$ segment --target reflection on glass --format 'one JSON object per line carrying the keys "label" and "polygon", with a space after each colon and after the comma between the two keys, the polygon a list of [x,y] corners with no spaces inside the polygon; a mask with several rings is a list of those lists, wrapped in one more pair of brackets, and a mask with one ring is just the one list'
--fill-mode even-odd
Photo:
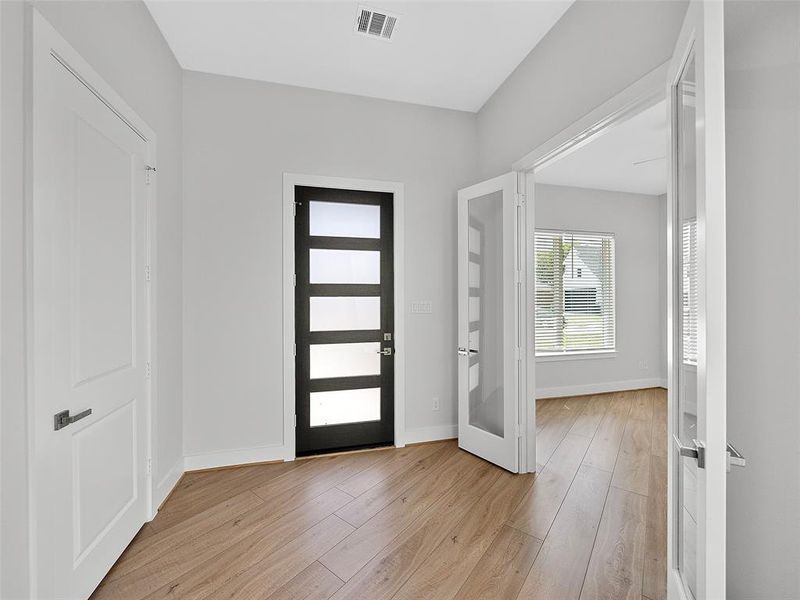
{"label": "reflection on glass", "polygon": [[380,297],[310,297],[310,331],[380,330]]}
{"label": "reflection on glass", "polygon": [[361,389],[321,392],[314,392],[310,394],[310,427],[320,426],[381,420],[380,404],[380,388]]}
{"label": "reflection on glass", "polygon": [[355,204],[311,201],[309,205],[309,235],[314,236],[380,238],[380,206],[376,205]]}
{"label": "reflection on glass", "polygon": [[315,284],[380,284],[380,251],[319,249],[311,248],[309,257],[310,283]]}
{"label": "reflection on glass", "polygon": [[469,227],[468,247],[470,252],[476,254],[480,254],[481,240],[481,234],[479,230],[473,227]]}
{"label": "reflection on glass", "polygon": [[[480,281],[481,265],[474,260],[470,260],[468,267],[468,279],[470,288],[476,288],[480,287]],[[476,260],[480,260],[479,258]]]}
{"label": "reflection on glass", "polygon": [[469,317],[469,322],[478,322],[480,319],[480,298],[476,296],[471,296],[468,303]]}
{"label": "reflection on glass", "polygon": [[470,348],[479,352],[470,356],[469,381],[469,424],[497,436],[504,436],[504,395],[503,382],[504,372],[502,290],[502,259],[503,229],[502,192],[495,193],[469,200],[469,282],[470,332],[469,336]]}
{"label": "reflection on glass", "polygon": [[[677,405],[675,429],[682,444],[690,447],[697,437],[697,416],[698,306],[699,274],[698,270],[696,172],[696,140],[695,61],[693,55],[687,64],[676,88],[677,144],[677,220],[680,224],[676,256],[678,263],[678,292],[681,305],[678,317],[681,334],[678,338]],[[695,460],[676,456],[675,465],[678,484],[678,502],[676,506],[678,561],[685,588],[691,597],[695,597],[697,568],[696,539],[697,535],[696,510],[697,486],[697,464]]]}
{"label": "reflection on glass", "polygon": [[377,342],[369,342],[367,343],[314,344],[310,346],[310,379],[372,375],[380,375],[380,354],[381,344]]}

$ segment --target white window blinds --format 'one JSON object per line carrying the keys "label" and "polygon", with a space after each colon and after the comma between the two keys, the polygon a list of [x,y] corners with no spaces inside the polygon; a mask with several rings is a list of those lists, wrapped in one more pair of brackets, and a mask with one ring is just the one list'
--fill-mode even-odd
{"label": "white window blinds", "polygon": [[614,274],[615,246],[613,234],[542,230],[536,230],[535,235],[535,343],[537,356],[598,351],[610,351],[615,349],[615,280]]}
{"label": "white window blinds", "polygon": [[698,279],[697,256],[697,219],[691,219],[684,222],[682,226],[682,263],[681,267],[682,279],[682,329],[683,351],[683,363],[696,365],[698,350]]}

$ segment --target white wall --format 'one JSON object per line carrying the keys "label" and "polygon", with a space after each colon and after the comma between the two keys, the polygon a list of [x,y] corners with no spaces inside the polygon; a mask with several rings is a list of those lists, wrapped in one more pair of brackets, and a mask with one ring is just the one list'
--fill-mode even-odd
{"label": "white wall", "polygon": [[[160,370],[155,374],[158,394],[156,445],[154,460],[155,483],[163,482],[162,492],[182,463],[181,388],[181,109],[181,70],[147,10],[141,2],[62,2],[35,2],[35,7],[155,131],[158,138],[158,263],[156,272],[158,337],[156,341]],[[2,472],[2,586],[0,598],[27,598],[27,459],[24,333],[23,190],[24,91],[25,4],[14,0],[1,2],[2,18],[2,199],[0,218],[2,225],[2,262],[0,266],[2,290],[2,311],[0,317],[2,360],[0,378],[2,385],[2,456],[15,456],[15,461],[4,460]]]}
{"label": "white wall", "polygon": [[659,211],[659,231],[658,246],[660,255],[659,262],[659,309],[660,320],[659,324],[661,340],[659,367],[662,377],[666,380],[668,373],[668,352],[667,343],[668,337],[667,300],[668,288],[667,249],[668,201],[667,194],[658,197]]}
{"label": "white wall", "polygon": [[798,241],[800,179],[800,2],[726,2],[726,113],[728,268],[728,438],[747,458],[747,467],[733,470],[728,477],[727,550],[728,597],[732,600],[770,600],[778,598],[800,598],[800,515],[800,364],[800,245]]}
{"label": "white wall", "polygon": [[[282,442],[282,174],[287,172],[396,181],[405,183],[405,257],[407,306],[396,309],[406,311],[406,426],[410,437],[440,433],[453,434],[456,417],[456,260],[456,190],[475,181],[476,157],[475,114],[471,114],[186,71],[184,78],[184,425],[184,445],[188,466],[280,457]],[[433,315],[409,314],[408,305],[415,300],[432,300]],[[441,410],[431,411],[433,396],[441,399]]]}
{"label": "white wall", "polygon": [[687,6],[684,0],[656,0],[643,2],[591,0],[577,0],[486,103],[478,114],[479,166],[481,179],[507,172],[514,162],[670,58]]}
{"label": "white wall", "polygon": [[0,454],[3,460],[0,479],[0,598],[23,598],[27,593],[28,576],[27,551],[28,547],[27,532],[28,519],[27,500],[27,455],[25,387],[25,357],[23,251],[23,85],[23,5],[18,2],[0,2],[0,95],[0,161],[0,350]]}
{"label": "white wall", "polygon": [[[536,398],[555,397],[577,394],[665,385],[666,374],[662,367],[662,348],[667,343],[662,333],[660,263],[666,257],[659,242],[663,196],[656,196],[537,184],[534,193],[536,227],[547,229],[572,229],[582,231],[611,233],[615,235],[616,317],[616,354],[611,358],[551,360],[536,360]],[[646,368],[639,367],[640,360],[646,362]]]}

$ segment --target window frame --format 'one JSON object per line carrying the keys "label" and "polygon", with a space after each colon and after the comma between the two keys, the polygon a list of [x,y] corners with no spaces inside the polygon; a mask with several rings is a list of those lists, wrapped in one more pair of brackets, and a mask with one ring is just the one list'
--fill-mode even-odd
{"label": "window frame", "polygon": [[[534,345],[534,357],[536,362],[550,362],[574,360],[601,359],[615,358],[618,352],[617,339],[617,310],[616,276],[617,242],[615,233],[606,231],[593,231],[573,229],[545,228],[535,228],[534,233],[533,279],[534,289],[533,309],[534,333],[533,339]],[[613,320],[613,346],[605,348],[592,348],[572,350],[548,351],[538,351],[536,343],[535,317],[536,309],[536,235],[541,234],[557,234],[562,236],[571,235],[577,236],[584,235],[611,239],[613,243],[613,257],[610,268],[613,291],[612,307],[610,313]],[[562,293],[564,293],[564,287],[562,282]],[[565,300],[562,304],[566,307]]]}

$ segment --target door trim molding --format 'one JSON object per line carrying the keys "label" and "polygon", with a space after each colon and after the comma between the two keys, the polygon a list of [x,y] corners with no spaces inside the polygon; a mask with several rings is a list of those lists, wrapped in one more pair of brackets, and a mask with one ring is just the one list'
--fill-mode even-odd
{"label": "door trim molding", "polygon": [[[34,182],[33,145],[33,109],[36,99],[34,84],[42,67],[41,57],[45,56],[58,61],[144,140],[146,147],[145,164],[157,165],[157,137],[154,131],[33,6],[28,5],[26,17],[26,38],[30,41],[25,58],[26,93],[25,106],[25,206],[24,253],[25,291],[26,389],[28,452],[28,513],[30,537],[29,560],[30,567],[29,584],[34,597],[41,577],[47,575],[47,569],[37,566],[36,529],[36,501],[38,490],[35,484],[38,462],[34,443],[36,406],[34,362],[34,323],[33,254],[34,250],[33,227],[33,186]],[[143,405],[146,412],[146,459],[157,465],[154,441],[157,429],[156,416],[158,362],[156,346],[157,332],[157,188],[157,177],[153,177],[148,187],[147,202],[145,252],[151,271],[151,279],[145,290],[146,304],[146,359],[151,365],[151,374],[146,386],[147,396]],[[154,484],[154,468],[145,477],[146,514],[148,521],[154,517],[163,498],[155,496],[171,491],[163,487],[156,490]],[[170,481],[171,470],[164,482]]]}
{"label": "door trim molding", "polygon": [[405,353],[406,347],[404,297],[404,184],[397,182],[291,173],[283,172],[283,226],[283,452],[284,460],[290,461],[295,459],[295,367],[294,355],[295,335],[295,309],[294,286],[295,260],[294,187],[298,185],[316,187],[393,193],[394,218],[394,307],[395,312],[394,339],[395,354],[394,401],[394,447],[405,447]]}
{"label": "door trim molding", "polygon": [[621,124],[664,99],[665,95],[664,88],[669,61],[666,61],[614,96],[585,115],[512,164],[512,170],[522,172],[539,169],[586,145],[613,127]]}

